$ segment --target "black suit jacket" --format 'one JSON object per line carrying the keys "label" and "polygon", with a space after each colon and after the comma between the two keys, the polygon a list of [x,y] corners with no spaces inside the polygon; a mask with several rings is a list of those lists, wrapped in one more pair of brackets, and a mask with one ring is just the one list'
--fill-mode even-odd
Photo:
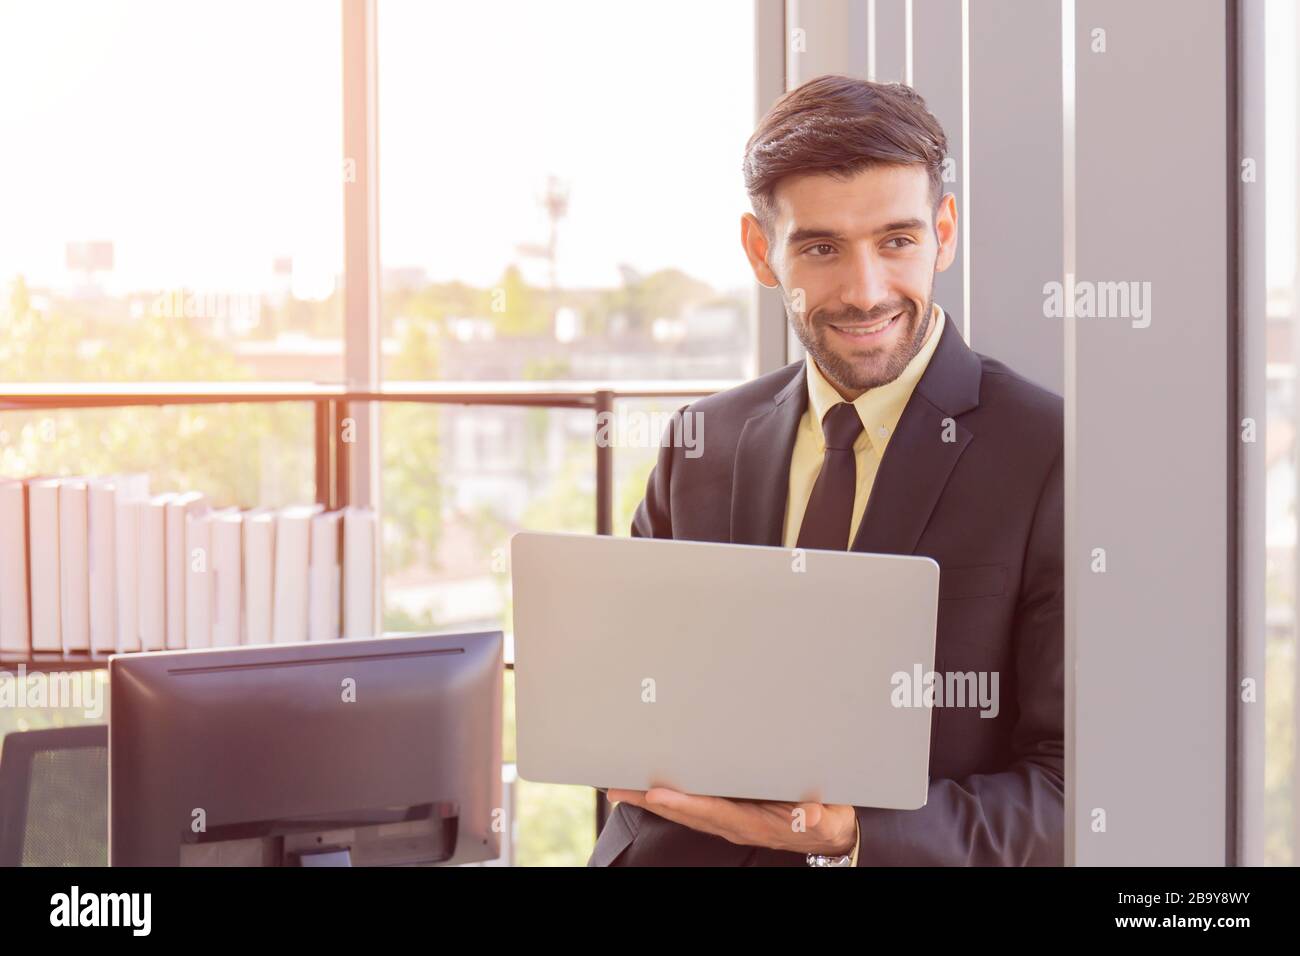
{"label": "black suit jacket", "polygon": [[[858,808],[861,865],[1060,865],[1063,860],[1063,400],[968,347],[947,314],[944,333],[899,422],[879,468],[852,551],[928,555],[941,566],[935,671],[998,671],[1000,711],[996,718],[981,717],[978,708],[933,708],[928,801],[914,811]],[[634,536],[781,546],[795,429],[809,402],[803,361],[678,409],[699,414],[702,455],[687,457],[683,448],[663,447],[631,527]],[[677,824],[622,802],[613,809],[588,865],[805,865],[801,854],[739,845]],[[844,740],[843,759],[854,759],[853,741]]]}

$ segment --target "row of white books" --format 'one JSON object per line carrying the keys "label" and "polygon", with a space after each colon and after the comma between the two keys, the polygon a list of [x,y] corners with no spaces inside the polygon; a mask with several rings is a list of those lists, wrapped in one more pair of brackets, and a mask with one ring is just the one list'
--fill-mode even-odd
{"label": "row of white books", "polygon": [[319,505],[251,509],[217,508],[200,492],[150,494],[148,475],[128,474],[108,477],[46,477],[0,480],[0,657],[15,658],[53,654],[97,654],[374,636],[377,628],[377,519],[372,509],[350,508],[327,512]]}

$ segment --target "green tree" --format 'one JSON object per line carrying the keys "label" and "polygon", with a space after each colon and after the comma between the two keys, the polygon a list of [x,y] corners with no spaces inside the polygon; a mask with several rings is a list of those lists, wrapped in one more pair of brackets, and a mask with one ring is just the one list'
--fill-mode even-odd
{"label": "green tree", "polygon": [[[304,404],[205,404],[0,413],[0,474],[15,477],[37,474],[108,474],[119,471],[148,472],[153,490],[203,490],[217,505],[280,505],[312,499],[312,409]],[[231,354],[229,346],[204,334],[191,319],[163,317],[148,309],[143,317],[116,327],[109,347],[99,347],[87,333],[90,322],[56,305],[47,311],[35,310],[22,280],[15,283],[0,318],[0,367],[6,379],[17,382],[68,381],[138,382],[247,380],[249,373]]]}
{"label": "green tree", "polygon": [[[445,423],[444,407],[427,403],[390,403],[383,406],[383,505],[385,529],[384,564],[393,571],[419,564],[432,567],[442,526],[443,495],[440,471],[440,435]],[[395,381],[433,381],[440,377],[441,349],[437,323],[432,319],[410,319],[405,324],[398,354],[394,358],[388,373]]]}
{"label": "green tree", "polygon": [[638,334],[649,334],[653,321],[658,318],[679,318],[688,307],[696,306],[716,297],[716,292],[709,286],[678,269],[666,269],[643,275],[625,264],[621,268],[624,283],[620,288],[603,291],[597,301],[588,310],[587,318],[589,330],[595,334],[609,334],[612,330],[614,317],[621,315],[626,323],[626,331]]}
{"label": "green tree", "polygon": [[549,333],[551,318],[544,293],[534,289],[527,284],[517,266],[512,264],[506,268],[497,288],[493,290],[491,315],[499,335],[510,336],[543,335]]}

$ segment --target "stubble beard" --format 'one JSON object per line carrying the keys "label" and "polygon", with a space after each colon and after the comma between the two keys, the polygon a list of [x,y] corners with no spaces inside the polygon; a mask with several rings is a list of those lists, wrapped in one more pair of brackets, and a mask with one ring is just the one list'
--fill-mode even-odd
{"label": "stubble beard", "polygon": [[918,316],[909,302],[903,320],[911,326],[899,345],[885,357],[883,364],[873,362],[868,368],[848,361],[824,341],[830,334],[827,319],[849,322],[864,322],[898,312],[897,305],[892,305],[875,316],[857,310],[829,315],[823,313],[817,325],[802,321],[799,315],[787,308],[789,322],[798,340],[830,381],[845,391],[861,392],[887,384],[898,378],[925,344],[933,314],[933,296],[931,291],[924,311]]}

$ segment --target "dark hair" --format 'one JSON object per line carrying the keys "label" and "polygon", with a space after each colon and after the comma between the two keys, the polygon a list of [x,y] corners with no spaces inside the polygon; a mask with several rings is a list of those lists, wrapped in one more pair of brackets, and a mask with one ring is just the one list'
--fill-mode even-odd
{"label": "dark hair", "polygon": [[747,142],[743,167],[745,183],[756,217],[768,235],[775,217],[774,190],[779,180],[790,174],[825,173],[844,178],[875,165],[923,165],[929,174],[932,206],[942,197],[942,166],[947,149],[946,135],[918,92],[900,83],[883,84],[829,73],[815,78],[779,97]]}

